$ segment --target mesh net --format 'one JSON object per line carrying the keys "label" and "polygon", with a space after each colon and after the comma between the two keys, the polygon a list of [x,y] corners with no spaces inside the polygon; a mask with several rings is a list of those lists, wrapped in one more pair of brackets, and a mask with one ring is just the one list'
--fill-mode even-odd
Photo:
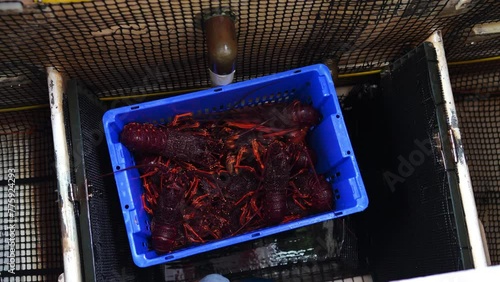
{"label": "mesh net", "polygon": [[272,279],[272,281],[324,281],[330,279],[355,276],[366,273],[363,262],[358,259],[358,250],[357,239],[353,232],[354,223],[350,217],[328,221],[243,243],[201,254],[164,265],[166,281],[197,281],[210,273],[219,273],[234,281],[240,281],[246,278],[253,277]]}
{"label": "mesh net", "polygon": [[279,0],[267,1],[141,1],[107,0],[65,4],[36,4],[25,1],[22,13],[6,12],[0,18],[0,90],[3,94],[2,107],[40,103],[46,103],[44,67],[55,66],[73,78],[79,78],[101,97],[158,92],[205,86],[209,84],[207,69],[204,33],[201,27],[201,12],[228,6],[237,15],[238,51],[236,81],[329,60],[337,61],[342,73],[356,72],[380,67],[396,59],[410,48],[425,40],[434,30],[443,29],[447,53],[450,61],[500,55],[496,38],[471,38],[472,29],[476,24],[500,20],[500,2],[495,0],[473,1],[467,9],[455,10],[456,0],[444,1],[395,0],[391,1],[283,1]]}
{"label": "mesh net", "polygon": [[89,199],[94,257],[95,274],[97,281],[113,279],[124,280],[137,280],[139,276],[143,281],[157,281],[158,277],[165,277],[166,281],[195,281],[211,273],[221,273],[233,279],[239,279],[251,276],[274,278],[278,281],[289,281],[288,278],[297,278],[297,270],[304,274],[303,281],[313,281],[319,277],[348,277],[364,273],[359,271],[363,264],[358,259],[357,239],[353,233],[353,225],[350,219],[342,219],[318,224],[276,235],[194,256],[157,267],[141,269],[133,264],[123,221],[117,192],[113,176],[101,177],[111,171],[110,163],[101,157],[108,154],[101,123],[102,115],[108,106],[99,102],[80,85],[77,93],[79,109],[67,109],[71,116],[77,110],[80,114],[81,124],[72,126],[81,126],[83,152],[73,151],[74,160],[83,157],[87,182],[92,195]]}
{"label": "mesh net", "polygon": [[[112,279],[122,280],[130,278],[137,279],[139,275],[139,268],[133,264],[122,215],[118,195],[113,176],[103,177],[102,175],[112,171],[108,157],[105,162],[102,157],[108,155],[102,127],[101,119],[105,109],[103,105],[97,104],[85,95],[79,95],[79,101],[82,133],[83,151],[83,156],[85,160],[85,169],[91,195],[89,203],[93,245],[95,257],[95,269],[97,282]],[[148,281],[147,277],[143,276],[143,281]]]}
{"label": "mesh net", "polygon": [[[73,78],[80,78],[98,97],[112,97],[202,87],[209,84],[206,60],[206,49],[200,14],[209,9],[229,7],[237,14],[238,49],[236,80],[243,80],[296,67],[331,60],[338,62],[342,74],[378,68],[392,62],[438,29],[443,31],[446,53],[450,62],[488,57],[499,56],[498,37],[474,35],[473,27],[478,24],[500,21],[500,0],[473,1],[466,9],[455,11],[456,0],[440,1],[401,0],[383,1],[276,1],[144,1],[108,0],[66,4],[35,4],[31,1],[23,1],[23,13],[1,11],[0,19],[0,108],[47,103],[47,86],[44,68],[53,65]],[[53,152],[48,111],[38,111],[0,114],[0,145],[2,149],[0,158],[1,219],[0,227],[6,231],[5,203],[8,199],[8,169],[15,167],[20,211],[27,222],[20,222],[19,232],[19,253],[15,280],[55,280],[62,267],[61,257],[51,255],[59,252],[59,230],[48,222],[58,222],[53,167]],[[493,263],[500,263],[499,253],[498,172],[498,102],[500,65],[498,61],[471,65],[451,65],[450,73],[454,91],[457,96],[457,107],[479,213],[485,227]],[[97,206],[102,200],[103,210],[93,208],[107,220],[121,216],[112,213],[106,203],[117,199],[116,195],[106,194],[105,184],[96,184],[96,190],[105,193],[93,201]],[[94,223],[104,231],[93,234],[96,238],[110,234],[104,225]],[[98,153],[87,148],[91,162],[99,163]],[[109,248],[122,248],[118,245],[98,246],[104,258]],[[102,273],[121,263],[111,261],[103,264]],[[6,264],[2,263],[2,276],[8,276]],[[117,272],[129,276],[125,267]],[[88,171],[94,178],[97,171]],[[116,227],[116,234],[123,234]],[[114,277],[108,273],[103,277]],[[23,205],[35,207],[26,209]]]}
{"label": "mesh net", "polygon": [[429,45],[425,44],[400,59],[385,72],[380,85],[364,85],[354,87],[343,101],[343,109],[346,122],[370,201],[368,209],[358,215],[360,228],[357,233],[361,237],[360,249],[366,253],[374,277],[382,282],[454,271],[470,267],[467,253],[468,247],[459,239],[466,224],[459,218],[461,207],[455,203],[461,201],[453,196],[453,189],[457,188],[448,177],[448,172],[441,160],[441,154],[437,148],[435,136],[446,129],[439,128],[440,107],[435,95],[440,93],[435,54]]}
{"label": "mesh net", "polygon": [[24,112],[4,113],[0,114],[0,120],[2,125],[0,129],[0,223],[1,236],[0,251],[0,271],[3,281],[56,281],[59,274],[63,272],[63,265],[61,251],[59,217],[54,169],[52,139],[48,109]]}
{"label": "mesh net", "polygon": [[470,174],[479,217],[484,226],[490,256],[492,264],[500,264],[500,152],[500,84],[499,75],[500,63],[496,62],[469,66],[469,71],[456,67],[450,68],[450,73],[455,94],[455,99],[464,149]]}
{"label": "mesh net", "polygon": [[[469,65],[450,66],[449,71],[454,94],[457,99],[460,100],[461,96],[474,94],[480,96],[487,97],[490,95],[500,95],[500,60],[490,62],[480,63]],[[470,100],[469,96],[468,100]]]}
{"label": "mesh net", "polygon": [[[145,270],[138,267],[133,263],[123,220],[123,216],[120,211],[119,200],[113,176],[107,174],[112,171],[109,159],[101,157],[108,155],[101,119],[106,109],[106,105],[100,104],[93,95],[84,90],[80,83],[72,81],[68,83],[68,94],[65,100],[65,124],[67,128],[67,139],[72,155],[71,163],[73,168],[72,181],[78,185],[87,185],[88,195],[88,208],[90,220],[90,228],[91,234],[89,239],[83,239],[83,233],[89,230],[81,230],[80,242],[82,250],[81,254],[83,263],[92,265],[89,272],[86,265],[85,279],[100,281],[136,281],[140,276],[142,281],[154,281],[156,273],[152,268]],[[85,202],[81,201],[79,222],[87,220],[83,215]],[[82,174],[85,183],[77,183],[76,174]],[[78,116],[80,124],[71,123],[70,117],[75,118],[74,114]],[[92,252],[88,251],[92,259],[85,255],[85,248],[92,247]],[[69,103],[69,99],[78,99],[77,103],[73,104]],[[73,141],[81,144],[81,148],[73,143]],[[77,131],[81,132],[75,136],[71,135]],[[78,128],[75,132],[74,128]]]}

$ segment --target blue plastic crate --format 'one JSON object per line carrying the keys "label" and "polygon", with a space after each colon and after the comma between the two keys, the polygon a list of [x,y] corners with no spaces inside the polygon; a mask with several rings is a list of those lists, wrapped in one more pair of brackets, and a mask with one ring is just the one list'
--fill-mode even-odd
{"label": "blue plastic crate", "polygon": [[[115,170],[115,176],[128,237],[134,262],[140,267],[146,267],[163,263],[262,237],[362,211],[368,206],[368,200],[364,186],[343,119],[329,69],[323,65],[313,65],[222,87],[209,89],[193,93],[110,110],[103,116],[103,121],[112,164]],[[178,250],[161,256],[152,250],[148,250],[147,242],[150,235],[150,219],[140,203],[143,190],[137,169],[118,170],[136,165],[132,155],[119,141],[119,136],[125,124],[132,122],[164,123],[169,121],[174,115],[189,112],[200,114],[223,111],[230,108],[246,106],[270,102],[280,102],[291,101],[295,99],[311,104],[322,113],[323,118],[320,124],[313,129],[308,142],[318,157],[316,168],[318,172],[324,174],[330,179],[336,200],[335,210],[272,227],[265,228],[244,234]]]}

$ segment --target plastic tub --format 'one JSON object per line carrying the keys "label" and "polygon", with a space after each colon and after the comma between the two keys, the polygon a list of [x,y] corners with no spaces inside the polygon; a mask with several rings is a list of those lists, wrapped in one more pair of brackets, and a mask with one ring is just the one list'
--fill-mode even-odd
{"label": "plastic tub", "polygon": [[[111,160],[115,171],[115,177],[133,260],[140,267],[146,267],[163,263],[285,231],[362,211],[368,206],[368,200],[364,186],[344,122],[329,69],[323,65],[313,65],[222,87],[209,89],[193,93],[115,109],[107,111],[103,118],[104,127]],[[334,211],[318,214],[294,221],[232,237],[185,248],[161,255],[148,248],[148,239],[151,234],[149,216],[142,207],[141,196],[143,190],[137,169],[118,171],[135,165],[132,154],[120,143],[119,136],[125,124],[133,122],[165,123],[177,114],[188,112],[199,114],[223,111],[230,108],[248,106],[268,102],[276,102],[291,101],[295,99],[312,104],[323,116],[321,123],[312,130],[308,142],[318,157],[316,165],[317,172],[325,174],[332,184],[336,203]]]}

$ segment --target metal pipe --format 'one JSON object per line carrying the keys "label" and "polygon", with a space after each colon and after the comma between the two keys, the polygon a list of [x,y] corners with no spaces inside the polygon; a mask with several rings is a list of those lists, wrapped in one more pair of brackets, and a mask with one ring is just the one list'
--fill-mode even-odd
{"label": "metal pipe", "polygon": [[235,25],[235,20],[231,13],[230,12],[217,15],[213,15],[207,18],[204,23],[205,25],[206,37],[208,53],[209,67],[209,72],[212,83],[215,86],[227,85],[233,81],[235,70],[235,64],[237,53],[237,45]]}
{"label": "metal pipe", "polygon": [[51,119],[55,158],[57,180],[59,209],[61,217],[61,226],[64,270],[64,282],[73,281],[78,282],[82,281],[78,237],[75,214],[75,208],[70,196],[72,192],[70,172],[69,150],[66,140],[66,133],[64,124],[63,101],[63,97],[65,90],[65,82],[62,74],[53,67],[47,67],[49,95],[49,101],[51,112]]}

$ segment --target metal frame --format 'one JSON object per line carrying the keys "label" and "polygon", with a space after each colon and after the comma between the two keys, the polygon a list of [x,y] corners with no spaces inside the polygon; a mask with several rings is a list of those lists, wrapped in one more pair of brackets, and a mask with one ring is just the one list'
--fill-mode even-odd
{"label": "metal frame", "polygon": [[[63,100],[66,85],[62,74],[53,67],[47,68],[51,117],[58,182],[59,204],[61,216],[61,224],[64,264],[64,281],[82,281],[79,243],[75,214],[74,196],[71,184],[70,163],[68,145],[66,141],[66,130],[64,125]],[[433,43],[436,50],[441,81],[447,121],[450,128],[450,137],[453,141],[459,182],[459,190],[462,201],[470,244],[475,268],[487,267],[487,257],[481,237],[480,227],[469,173],[465,158],[453,97],[442,39],[440,32],[435,32],[427,41]],[[77,174],[78,187],[86,187],[84,174]],[[88,199],[88,191],[79,188],[79,199]],[[87,220],[80,221],[85,225],[88,221],[88,206],[83,205],[83,215],[87,214]],[[81,135],[76,126],[72,126],[72,133],[78,139]],[[77,115],[70,115],[72,125],[79,122]],[[78,101],[70,100],[71,105],[78,107]],[[92,273],[90,268],[85,267],[86,273]],[[81,142],[72,144],[81,148]],[[82,164],[84,160],[79,160]]]}
{"label": "metal frame", "polygon": [[482,240],[481,231],[471,181],[462,143],[454,100],[449,75],[441,31],[435,31],[426,41],[432,43],[436,50],[438,65],[442,87],[444,101],[447,121],[450,131],[450,137],[455,145],[456,163],[456,168],[458,173],[459,191],[461,196],[470,244],[475,268],[487,267],[487,261],[486,254]]}
{"label": "metal frame", "polygon": [[68,112],[70,122],[71,136],[71,141],[73,153],[73,164],[75,175],[74,195],[75,199],[79,204],[79,215],[78,219],[79,223],[80,239],[83,246],[91,246],[86,248],[82,247],[83,268],[85,281],[96,281],[95,270],[95,265],[91,223],[89,207],[89,187],[87,184],[87,179],[85,167],[85,162],[81,124],[78,95],[85,95],[80,92],[79,84],[72,80],[68,82],[67,90]]}
{"label": "metal frame", "polygon": [[68,147],[66,140],[66,131],[64,123],[63,102],[63,98],[65,90],[65,80],[62,74],[54,67],[47,67],[47,77],[49,92],[54,149],[55,155],[59,205],[61,216],[61,227],[63,252],[64,272],[64,281],[71,281],[80,282],[82,278],[81,275],[79,244],[75,214],[71,185],[70,162]]}

